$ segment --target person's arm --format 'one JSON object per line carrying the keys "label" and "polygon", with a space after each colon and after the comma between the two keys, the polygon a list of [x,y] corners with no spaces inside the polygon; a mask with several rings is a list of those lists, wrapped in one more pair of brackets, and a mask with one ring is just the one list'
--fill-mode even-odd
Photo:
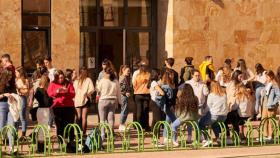
{"label": "person's arm", "polygon": [[209,90],[205,84],[203,84],[203,89],[202,87],[203,91],[203,95],[205,96],[208,96],[209,92]]}
{"label": "person's arm", "polygon": [[210,109],[213,107],[213,100],[211,95],[209,95],[207,99],[207,104]]}
{"label": "person's arm", "polygon": [[48,88],[47,92],[50,97],[55,98],[59,96],[60,96],[59,89],[55,89],[54,85],[52,84],[54,83],[50,83],[49,87]]}
{"label": "person's arm", "polygon": [[164,96],[165,94],[163,90],[161,89],[159,85],[156,85],[155,88],[159,93],[161,96]]}
{"label": "person's arm", "polygon": [[61,92],[61,95],[64,95],[70,98],[74,98],[75,96],[75,88],[74,90],[73,84],[70,83],[65,89],[65,90]]}
{"label": "person's arm", "polygon": [[122,79],[121,77],[119,82],[121,94],[124,95],[126,94],[126,87],[125,78],[122,77]]}
{"label": "person's arm", "polygon": [[116,87],[117,85],[116,89],[117,87],[117,96],[118,104],[122,105],[121,96],[120,84],[116,81],[117,82]]}
{"label": "person's arm", "polygon": [[275,96],[273,101],[273,105],[277,105],[275,104],[279,103],[280,99],[280,91],[278,87],[274,88],[274,90]]}
{"label": "person's arm", "polygon": [[249,73],[249,78],[245,81],[248,81],[246,82],[251,81],[255,79],[255,76],[253,72],[249,69],[247,69],[248,75]]}
{"label": "person's arm", "polygon": [[94,91],[95,90],[94,87],[92,80],[89,78],[88,77],[89,82],[88,89],[87,96],[90,97]]}

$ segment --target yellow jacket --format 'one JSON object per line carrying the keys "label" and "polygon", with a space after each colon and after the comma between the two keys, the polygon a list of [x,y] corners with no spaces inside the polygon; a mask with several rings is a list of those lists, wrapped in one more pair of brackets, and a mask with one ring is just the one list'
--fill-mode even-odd
{"label": "yellow jacket", "polygon": [[199,66],[199,70],[201,74],[202,80],[205,81],[206,79],[206,71],[207,67],[214,72],[215,72],[214,69],[214,67],[212,63],[208,61],[203,61],[201,65]]}

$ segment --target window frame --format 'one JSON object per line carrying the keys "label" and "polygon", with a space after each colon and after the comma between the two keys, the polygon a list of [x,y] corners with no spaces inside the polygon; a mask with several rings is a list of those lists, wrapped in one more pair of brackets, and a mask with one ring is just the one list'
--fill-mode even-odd
{"label": "window frame", "polygon": [[[24,67],[24,49],[23,40],[24,32],[27,31],[43,31],[47,32],[47,37],[46,42],[48,50],[47,55],[50,56],[51,56],[51,24],[52,26],[51,19],[51,0],[48,0],[50,8],[49,7],[49,12],[32,12],[24,11],[23,8],[23,1],[25,0],[21,0],[22,3],[21,4],[22,11],[21,12],[21,18],[23,19],[23,16],[27,16],[25,15],[32,16],[45,16],[49,18],[49,24],[48,26],[32,25],[24,25],[24,22],[22,19],[21,24],[22,28],[21,37],[22,41],[20,42],[22,43],[21,50],[21,66]],[[31,70],[26,70],[29,71],[33,71]],[[36,69],[35,67],[34,71]]]}

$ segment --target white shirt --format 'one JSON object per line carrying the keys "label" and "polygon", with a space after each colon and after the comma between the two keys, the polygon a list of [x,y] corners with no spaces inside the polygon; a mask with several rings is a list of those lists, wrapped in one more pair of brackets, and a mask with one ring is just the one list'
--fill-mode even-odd
{"label": "white shirt", "polygon": [[156,81],[152,81],[150,88],[150,90],[151,100],[155,101],[155,99],[158,94],[158,92],[155,88],[156,86],[160,86],[159,85]]}
{"label": "white shirt", "polygon": [[86,104],[88,100],[88,98],[86,96],[93,93],[94,91],[94,87],[91,79],[90,78],[86,78],[83,82],[82,85],[80,85],[79,80],[75,80],[73,84],[75,91],[75,97],[74,99],[75,107],[80,107]]}
{"label": "white shirt", "polygon": [[186,83],[191,85],[194,91],[194,94],[198,97],[199,105],[199,106],[203,106],[205,104],[207,95],[209,94],[209,91],[207,87],[204,83],[200,82],[196,82],[192,79],[188,81],[186,81]]}
{"label": "white shirt", "polygon": [[111,81],[111,80],[104,78],[102,78],[99,82],[97,86],[97,90],[99,91],[100,96],[100,100],[105,99],[117,99],[119,104],[122,104],[121,99],[121,95],[120,86],[118,80]]}
{"label": "white shirt", "polygon": [[[132,76],[132,84],[133,84],[135,80],[137,75],[141,72],[140,71],[139,69],[135,71]],[[135,85],[133,85],[133,86],[134,86]]]}
{"label": "white shirt", "polygon": [[50,80],[50,82],[54,81],[54,74],[56,70],[55,68],[50,68],[52,69],[48,69],[49,74],[48,75],[48,76]]}

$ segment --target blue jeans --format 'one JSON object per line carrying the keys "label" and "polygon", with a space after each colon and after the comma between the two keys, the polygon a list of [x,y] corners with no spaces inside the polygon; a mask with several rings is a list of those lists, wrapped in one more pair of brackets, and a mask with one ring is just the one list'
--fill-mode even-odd
{"label": "blue jeans", "polygon": [[261,97],[261,91],[265,88],[263,84],[263,86],[260,85],[256,88],[255,93],[256,100],[255,107],[255,114],[258,114],[259,112],[260,103]]}
{"label": "blue jeans", "polygon": [[[8,124],[9,125],[15,126],[15,123],[12,116],[9,111],[9,106],[7,102],[0,102],[0,130],[2,130],[2,128]],[[8,134],[9,143],[9,147],[12,147],[12,144],[13,138],[10,132]]]}
{"label": "blue jeans", "polygon": [[[175,115],[171,110],[171,106],[167,106],[169,107],[166,107],[164,113],[165,111],[166,117],[166,122],[171,123],[175,123],[173,122],[177,119]],[[166,133],[167,135],[166,130],[168,129],[164,128],[163,135],[164,138],[166,138]]]}
{"label": "blue jeans", "polygon": [[26,112],[27,108],[27,97],[25,96],[21,96],[22,101],[21,110],[19,114],[20,118],[20,119],[16,124],[16,128],[18,129],[19,124],[21,123],[22,127],[22,134],[25,136],[27,128]]}
{"label": "blue jeans", "polygon": [[[219,136],[219,132],[220,134],[221,130],[219,126],[216,122],[219,121],[224,122],[226,120],[226,116],[218,115],[211,115],[210,110],[208,113],[199,120],[199,125],[198,123],[200,130],[205,130],[207,125],[211,125],[214,132],[216,138],[220,137]],[[204,139],[208,138],[206,134],[202,134],[204,135]]]}
{"label": "blue jeans", "polygon": [[121,95],[121,99],[122,103],[120,117],[120,124],[124,124],[126,122],[128,114],[128,97],[123,95]]}
{"label": "blue jeans", "polygon": [[177,130],[180,125],[181,125],[181,121],[178,119],[177,119],[172,123],[171,127],[173,132],[173,136],[172,140],[175,142],[177,139]]}

